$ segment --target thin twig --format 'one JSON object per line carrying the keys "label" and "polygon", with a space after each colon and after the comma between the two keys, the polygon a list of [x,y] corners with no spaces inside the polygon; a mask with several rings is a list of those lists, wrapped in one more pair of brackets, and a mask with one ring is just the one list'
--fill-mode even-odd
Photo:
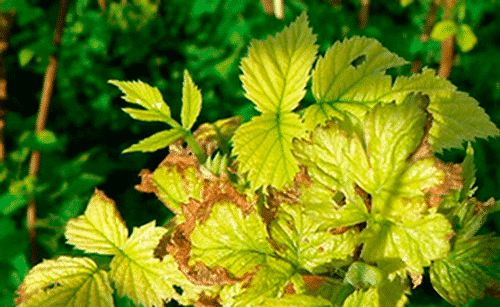
{"label": "thin twig", "polygon": [[0,162],[5,160],[5,148],[4,139],[5,121],[5,117],[8,111],[5,107],[5,103],[8,99],[7,84],[7,75],[5,67],[5,62],[3,57],[6,53],[9,46],[10,32],[11,27],[13,23],[13,19],[15,14],[14,12],[1,12],[0,15]]}
{"label": "thin twig", "polygon": [[367,26],[369,18],[370,0],[361,0],[360,3],[361,5],[358,14],[358,28],[363,29]]}
{"label": "thin twig", "polygon": [[[42,95],[40,102],[36,124],[35,133],[41,132],[45,129],[48,116],[48,113],[57,71],[58,61],[58,50],[61,44],[64,25],[68,8],[68,0],[60,0],[60,6],[57,23],[54,33],[53,44],[56,48],[56,52],[51,55],[49,61],[45,74]],[[32,266],[39,262],[38,249],[36,242],[37,235],[36,224],[36,204],[35,200],[32,196],[28,204],[27,215],[27,225],[29,236],[32,255],[31,256]],[[29,174],[37,177],[40,167],[41,154],[39,150],[33,150],[31,157]]]}

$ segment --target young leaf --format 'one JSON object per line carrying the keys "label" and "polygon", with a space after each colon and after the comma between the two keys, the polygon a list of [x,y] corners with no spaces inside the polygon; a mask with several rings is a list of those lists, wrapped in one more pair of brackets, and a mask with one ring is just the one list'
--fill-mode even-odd
{"label": "young leaf", "polygon": [[272,185],[277,188],[281,188],[286,183],[291,181],[299,170],[297,163],[292,154],[292,139],[296,137],[300,138],[305,136],[305,131],[302,126],[298,115],[293,113],[285,113],[279,114],[265,113],[260,116],[255,117],[249,122],[240,126],[233,137],[234,151],[238,156],[239,170],[242,173],[248,172],[248,178],[254,190],[262,186]]}
{"label": "young leaf", "polygon": [[274,251],[268,241],[266,227],[261,218],[254,211],[247,216],[244,216],[242,211],[234,204],[228,201],[224,201],[216,204],[213,208],[208,220],[198,225],[191,234],[192,249],[190,262],[201,261],[210,267],[217,265],[227,268],[230,273],[238,277],[248,272],[252,271],[254,266],[264,263],[270,255],[274,255]]}
{"label": "young leaf", "polygon": [[309,71],[315,59],[318,46],[315,44],[316,38],[308,24],[307,16],[304,11],[298,18],[275,37],[269,37],[263,41],[253,40],[249,48],[249,55],[241,60],[241,67],[243,74],[241,78],[246,97],[256,104],[257,110],[264,113],[281,113],[291,111],[297,107],[300,101],[305,95],[305,87],[310,77]]}
{"label": "young leaf", "polygon": [[182,88],[182,104],[181,117],[182,125],[185,129],[190,130],[194,124],[201,111],[202,97],[201,92],[194,83],[188,71],[186,69],[184,72],[183,90]]}
{"label": "young leaf", "polygon": [[103,192],[96,189],[86,209],[84,214],[75,219],[71,219],[67,224],[65,234],[69,244],[73,245],[77,248],[89,253],[97,253],[105,255],[113,255],[120,254],[123,246],[128,236],[128,231],[116,208],[114,201],[105,196]]}
{"label": "young leaf", "polygon": [[165,103],[161,94],[158,89],[140,81],[127,81],[109,80],[108,82],[117,86],[125,95],[121,97],[128,102],[138,104],[147,110],[142,110],[130,111],[135,109],[126,108],[122,109],[134,118],[149,121],[157,120],[165,122],[174,127],[179,127],[180,125],[171,118],[171,114],[169,106]]}
{"label": "young leaf", "polygon": [[324,57],[319,57],[313,72],[313,94],[316,100],[320,102],[334,102],[338,100],[343,100],[342,95],[348,92],[354,86],[362,83],[369,82],[371,78],[383,73],[388,68],[404,65],[408,62],[383,47],[377,40],[364,37],[353,37],[342,42],[337,42],[331,47],[327,51]]}
{"label": "young leaf", "polygon": [[466,155],[461,165],[462,167],[462,176],[464,180],[463,187],[460,192],[459,202],[467,198],[465,197],[472,197],[471,192],[476,180],[475,175],[476,170],[474,163],[474,150],[470,142],[468,142],[466,150]]}
{"label": "young leaf", "polygon": [[443,20],[434,25],[434,26],[431,33],[431,37],[435,40],[441,41],[444,40],[449,37],[455,35],[458,31],[458,27],[456,23],[452,20]]}
{"label": "young leaf", "polygon": [[295,160],[291,153],[291,142],[294,137],[301,138],[305,132],[298,116],[291,112],[305,95],[305,87],[310,77],[309,71],[314,61],[318,46],[314,44],[316,39],[308,25],[307,17],[304,13],[294,22],[275,37],[270,37],[264,41],[253,41],[250,47],[248,57],[244,58],[241,67],[244,73],[241,77],[246,97],[256,104],[257,110],[264,113],[259,117],[253,118],[250,122],[240,127],[236,132],[232,140],[234,144],[234,153],[238,156],[239,170],[242,174],[248,172],[248,178],[254,190],[262,186],[271,185],[278,188],[291,181],[299,169]]}
{"label": "young leaf", "polygon": [[368,262],[376,262],[380,260],[395,258],[400,259],[407,264],[411,272],[418,273],[422,273],[425,266],[429,266],[432,261],[445,257],[450,248],[450,244],[448,241],[448,236],[453,234],[453,230],[448,220],[442,215],[438,213],[429,213],[429,214],[417,220],[404,219],[395,223],[388,220],[377,220],[369,221],[367,227],[362,233],[362,239],[365,244],[361,255],[364,260]]}
{"label": "young leaf", "polygon": [[138,143],[131,146],[121,152],[123,153],[136,151],[147,152],[152,152],[157,150],[162,149],[170,145],[176,141],[186,136],[187,132],[181,128],[174,128],[169,130],[159,132],[143,140]]}
{"label": "young leaf", "polygon": [[484,292],[496,282],[500,282],[500,259],[497,258],[500,253],[500,238],[488,235],[484,236],[478,236],[465,240],[457,241],[452,252],[444,259],[434,262],[430,271],[430,276],[432,284],[438,293],[450,303],[456,306],[463,305],[472,299],[480,299],[484,297]]}
{"label": "young leaf", "polygon": [[133,230],[132,234],[122,248],[122,252],[114,257],[110,265],[111,269],[111,277],[115,284],[119,296],[126,295],[133,300],[135,304],[147,306],[163,306],[163,300],[168,301],[178,295],[173,285],[181,285],[186,282],[185,276],[179,271],[175,262],[171,256],[163,258],[163,261],[154,257],[153,252],[160,240],[167,230],[164,228],[155,226],[155,220],[149,223]]}
{"label": "young leaf", "polygon": [[74,307],[85,306],[110,307],[114,306],[111,286],[107,272],[98,268],[94,261],[88,258],[74,258],[63,256],[53,260],[46,260],[32,268],[17,291],[16,305],[20,307],[39,306],[49,307],[64,306]]}

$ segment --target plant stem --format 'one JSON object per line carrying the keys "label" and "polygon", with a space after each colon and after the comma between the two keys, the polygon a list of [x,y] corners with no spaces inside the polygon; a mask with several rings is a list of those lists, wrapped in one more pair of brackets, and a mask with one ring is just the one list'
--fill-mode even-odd
{"label": "plant stem", "polygon": [[13,22],[14,12],[1,12],[0,15],[0,162],[5,160],[4,130],[5,128],[5,117],[8,111],[4,106],[4,103],[8,100],[7,87],[7,78],[6,74],[4,58],[3,57],[6,53],[9,46],[10,32],[11,27]]}
{"label": "plant stem", "polygon": [[[68,8],[68,0],[60,0],[60,5],[56,27],[54,32],[53,45],[56,46],[56,52],[50,56],[49,61],[45,74],[42,94],[38,112],[35,133],[45,130],[49,108],[57,71],[58,61],[58,50],[61,44],[63,30]],[[27,225],[31,249],[31,258],[32,266],[39,262],[38,249],[36,242],[37,235],[36,226],[36,204],[35,199],[32,197],[30,198],[27,210]],[[40,167],[41,153],[39,150],[34,150],[31,156],[29,174],[35,176],[37,176]]]}
{"label": "plant stem", "polygon": [[202,164],[206,162],[207,156],[206,154],[199,145],[193,135],[189,130],[188,132],[184,139],[190,147],[196,156],[200,164]]}
{"label": "plant stem", "polygon": [[368,21],[369,17],[370,1],[371,0],[361,0],[360,3],[361,5],[358,14],[358,28],[363,29],[367,26]]}

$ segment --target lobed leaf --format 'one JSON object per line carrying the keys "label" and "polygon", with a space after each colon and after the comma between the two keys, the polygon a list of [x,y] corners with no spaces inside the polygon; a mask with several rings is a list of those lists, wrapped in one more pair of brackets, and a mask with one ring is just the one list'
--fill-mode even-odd
{"label": "lobed leaf", "polygon": [[88,258],[74,258],[63,256],[53,260],[46,260],[32,268],[17,291],[19,296],[16,300],[16,305],[20,307],[39,306],[53,307],[60,306],[76,307],[83,306],[110,307],[114,306],[111,286],[107,272],[98,268],[94,261]]}
{"label": "lobed leaf", "polygon": [[315,44],[316,38],[308,24],[307,15],[303,12],[295,21],[274,37],[269,37],[263,41],[253,40],[250,45],[248,56],[242,59],[241,66],[243,73],[241,77],[246,97],[256,104],[257,110],[266,113],[281,113],[291,111],[297,107],[300,101],[306,94],[305,87],[310,77],[309,72],[315,59],[318,46]]}
{"label": "lobed leaf", "polygon": [[431,267],[430,273],[431,283],[438,293],[450,303],[456,306],[467,304],[468,300],[484,298],[484,292],[496,282],[500,281],[500,265],[498,257],[500,253],[500,238],[488,235],[484,236],[478,236],[465,240],[461,240],[457,241],[451,253],[444,259],[434,262]]}
{"label": "lobed leaf", "polygon": [[429,266],[432,261],[445,257],[450,248],[448,237],[454,232],[449,222],[442,214],[436,213],[429,213],[429,214],[417,220],[404,219],[399,222],[393,222],[383,219],[369,221],[367,227],[362,234],[362,239],[365,244],[361,255],[364,260],[370,262],[375,262],[386,259],[400,259],[405,262],[411,272],[418,273],[423,273],[423,267]]}
{"label": "lobed leaf", "polygon": [[185,129],[190,130],[194,124],[199,115],[201,110],[202,98],[201,91],[197,87],[193,81],[192,78],[186,69],[184,72],[184,77],[182,93],[182,104],[181,117],[182,125]]}
{"label": "lobed leaf", "polygon": [[163,261],[153,256],[153,251],[157,246],[161,238],[167,231],[165,228],[155,226],[155,221],[151,222],[133,230],[132,234],[124,245],[121,253],[114,257],[110,265],[111,271],[110,275],[114,282],[119,296],[124,296],[126,295],[138,305],[142,304],[147,307],[152,306],[163,306],[164,300],[167,301],[179,295],[174,288],[174,284],[180,286],[187,281],[184,275],[178,270],[177,265],[171,256],[164,257]]}
{"label": "lobed leaf", "polygon": [[334,234],[329,231],[317,231],[321,223],[311,215],[304,215],[299,205],[292,206],[284,203],[281,206],[277,219],[273,220],[269,226],[270,233],[273,240],[278,246],[277,253],[284,259],[288,260],[296,266],[317,274],[326,272],[328,267],[339,267],[348,264],[352,257],[357,244],[357,235],[355,231],[351,230],[338,234]]}
{"label": "lobed leaf", "polygon": [[372,287],[366,290],[358,290],[354,292],[349,296],[347,298],[342,306],[343,307],[375,307],[386,306],[380,304],[380,299],[379,294],[376,288]]}
{"label": "lobed leaf", "polygon": [[128,236],[128,231],[119,213],[113,200],[109,199],[102,191],[96,189],[94,194],[90,200],[84,214],[75,219],[71,219],[67,224],[65,234],[68,243],[73,245],[77,248],[83,250],[88,253],[97,253],[105,255],[115,255],[120,254],[122,248]]}
{"label": "lobed leaf", "polygon": [[268,237],[265,225],[259,216],[254,211],[247,216],[244,216],[242,211],[234,203],[227,201],[221,201],[214,206],[208,219],[204,222],[198,224],[191,234],[191,241],[192,245],[190,262],[201,261],[210,267],[217,265],[227,268],[230,273],[236,276],[240,276],[252,271],[254,266],[264,263],[269,255],[273,255],[274,251],[268,241]]}
{"label": "lobed leaf", "polygon": [[292,181],[295,175],[299,170],[296,159],[292,156],[292,142],[293,138],[300,138],[304,136],[305,131],[302,126],[298,115],[291,113],[283,113],[278,114],[266,113],[256,117],[249,122],[241,126],[236,132],[232,140],[234,145],[234,154],[238,155],[239,169],[240,173],[244,173],[248,172],[248,178],[254,191],[262,186],[272,185],[277,188],[281,188],[286,183]]}
{"label": "lobed leaf", "polygon": [[320,102],[334,102],[342,99],[342,95],[348,92],[351,88],[383,73],[386,69],[403,65],[409,63],[403,59],[382,46],[381,43],[374,39],[356,36],[345,40],[341,42],[338,41],[328,49],[324,57],[319,57],[313,72],[313,84],[312,88],[315,99]]}

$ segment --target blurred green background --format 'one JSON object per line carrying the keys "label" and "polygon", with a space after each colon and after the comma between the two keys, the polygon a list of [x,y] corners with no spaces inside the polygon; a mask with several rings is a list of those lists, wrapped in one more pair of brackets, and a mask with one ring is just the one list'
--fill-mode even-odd
{"label": "blurred green background", "polygon": [[[411,62],[421,58],[423,65],[438,69],[441,43],[431,39],[426,42],[420,40],[431,1],[416,1],[406,6],[396,0],[374,1],[370,5],[368,25],[361,30],[358,26],[359,1],[285,0],[284,21],[266,14],[259,0],[144,0],[108,1],[105,13],[96,0],[80,0],[70,1],[59,59],[56,83],[50,109],[47,127],[53,134],[44,139],[33,135],[45,72],[50,54],[56,51],[51,42],[59,8],[59,1],[29,0],[0,0],[0,11],[16,10],[11,30],[10,45],[3,57],[9,98],[2,107],[7,110],[5,133],[6,158],[0,166],[0,245],[4,250],[0,255],[0,274],[0,306],[12,306],[14,293],[30,267],[25,215],[28,198],[34,195],[38,204],[40,257],[49,258],[63,254],[80,254],[64,244],[64,226],[68,220],[82,213],[96,186],[115,201],[129,228],[154,220],[163,225],[172,215],[153,195],[137,192],[133,187],[140,182],[138,174],[142,168],[154,169],[167,154],[167,149],[152,153],[137,153],[121,154],[122,150],[165,127],[161,124],[134,121],[120,109],[127,105],[116,88],[107,83],[108,79],[141,80],[159,88],[177,120],[180,113],[183,69],[188,69],[203,95],[203,110],[196,125],[235,115],[243,115],[246,120],[256,113],[251,103],[244,97],[239,76],[239,59],[245,55],[251,38],[261,39],[279,31],[307,8],[310,23],[318,37],[321,54],[336,41],[355,35],[375,37],[386,47]],[[458,49],[450,79],[458,88],[477,99],[496,124],[500,125],[500,4],[495,0],[467,0],[462,2],[460,19],[471,27],[478,40],[472,51],[462,52]],[[474,146],[477,171],[477,199],[484,201],[491,197],[500,198],[500,139],[477,140]],[[411,306],[450,306],[433,291],[428,279],[411,295]],[[36,181],[28,175],[29,148],[42,149],[41,169]],[[500,214],[491,215],[481,232],[500,231]],[[441,157],[448,161],[460,162],[464,156],[462,148],[445,152]],[[471,302],[468,306],[500,306],[497,300],[489,299],[484,301]],[[129,300],[117,298],[117,306],[132,306]],[[392,73],[410,74],[409,65]],[[305,103],[313,100],[309,94]]]}

